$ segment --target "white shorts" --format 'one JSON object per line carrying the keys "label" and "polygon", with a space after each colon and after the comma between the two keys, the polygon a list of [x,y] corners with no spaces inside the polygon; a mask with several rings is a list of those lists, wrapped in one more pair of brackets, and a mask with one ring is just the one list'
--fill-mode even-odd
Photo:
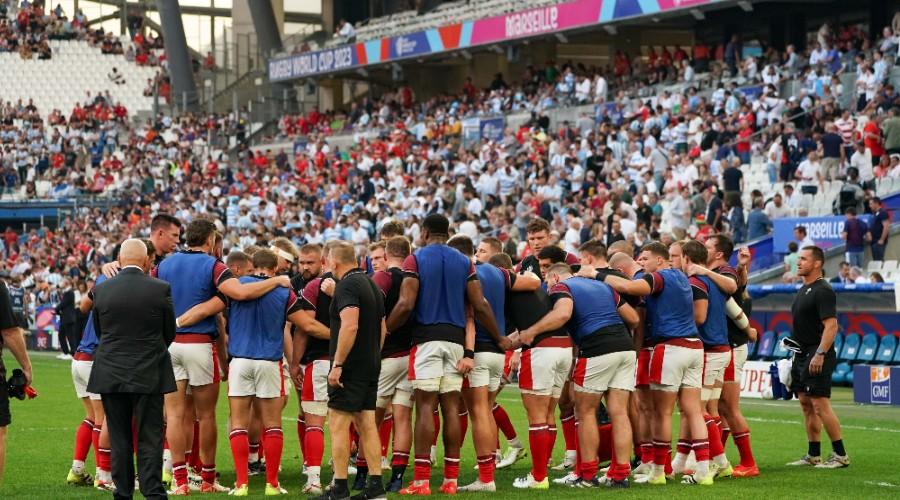
{"label": "white shorts", "polygon": [[519,388],[522,393],[540,396],[550,396],[554,398],[559,398],[569,375],[572,364],[572,347],[535,347],[522,351],[519,370]]}
{"label": "white shorts", "polygon": [[304,412],[319,416],[327,416],[328,388],[327,378],[330,370],[330,360],[315,360],[302,366],[303,374],[303,384],[301,392],[301,406]]}
{"label": "white shorts", "polygon": [[742,380],[744,364],[745,364],[748,356],[748,348],[746,344],[733,348],[731,352],[732,356],[730,362],[726,368],[724,374],[724,382],[741,384]]}
{"label": "white shorts", "polygon": [[260,360],[241,358],[233,358],[229,364],[228,397],[235,397],[254,396],[261,399],[268,399],[280,397],[285,394],[284,378],[282,372],[282,361]]}
{"label": "white shorts", "polygon": [[632,392],[635,387],[636,361],[636,353],[630,350],[617,352],[586,358],[578,358],[575,363],[575,368],[573,376],[574,390],[578,392],[597,394],[603,393],[610,389],[617,389]]}
{"label": "white shorts", "polygon": [[462,374],[457,370],[457,364],[463,358],[464,352],[463,346],[452,342],[444,341],[431,341],[413,346],[410,355],[408,376],[413,388],[427,392],[438,392],[442,394],[461,390],[463,378]]}
{"label": "white shorts", "polygon": [[650,370],[650,385],[652,390],[658,390],[670,392],[676,392],[681,388],[702,388],[702,382],[704,353],[702,344],[699,340],[689,340],[685,339],[677,341],[692,346],[696,343],[696,348],[670,343],[662,343],[655,346],[651,359]]}
{"label": "white shorts", "polygon": [[487,387],[490,392],[498,391],[503,375],[505,360],[505,354],[490,352],[476,352],[474,358],[474,369],[467,376],[467,383],[469,388]]}
{"label": "white shorts", "polygon": [[[703,387],[701,390],[701,401],[718,400],[721,393],[721,385],[724,381],[724,373],[732,357],[730,350],[726,352],[705,352],[704,357],[703,380]],[[719,388],[712,388],[718,382]]]}
{"label": "white shorts", "polygon": [[412,408],[412,387],[408,379],[409,361],[409,355],[404,356],[383,358],[381,361],[381,367],[378,385],[378,398],[375,405],[379,408],[384,409],[393,404]]}
{"label": "white shorts", "polygon": [[93,362],[85,360],[73,360],[71,367],[71,372],[76,394],[79,399],[88,398],[92,400],[101,400],[101,395],[87,392],[87,387],[91,372]]}
{"label": "white shorts", "polygon": [[173,342],[169,348],[175,379],[177,381],[187,380],[190,386],[203,386],[220,382],[219,362],[216,353],[215,345],[211,343],[185,343]]}

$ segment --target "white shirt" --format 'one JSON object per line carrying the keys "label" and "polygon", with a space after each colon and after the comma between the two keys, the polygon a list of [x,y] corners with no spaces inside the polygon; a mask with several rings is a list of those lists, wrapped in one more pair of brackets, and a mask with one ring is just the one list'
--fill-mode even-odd
{"label": "white shirt", "polygon": [[594,94],[595,98],[600,102],[605,102],[607,98],[608,88],[608,84],[604,77],[600,76],[596,79],[594,86]]}
{"label": "white shirt", "polygon": [[821,171],[820,166],[818,162],[812,162],[808,159],[801,162],[797,169],[797,173],[801,179],[800,184],[802,186],[816,186],[818,183],[818,177]]}
{"label": "white shirt", "polygon": [[788,217],[792,214],[792,210],[788,205],[784,203],[779,207],[775,205],[773,201],[771,201],[766,204],[764,211],[770,220],[775,220],[773,219]]}

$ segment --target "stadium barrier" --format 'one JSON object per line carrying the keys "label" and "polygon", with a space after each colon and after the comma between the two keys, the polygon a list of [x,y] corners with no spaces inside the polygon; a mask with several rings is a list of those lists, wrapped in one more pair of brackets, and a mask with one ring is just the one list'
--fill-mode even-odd
{"label": "stadium barrier", "polygon": [[900,366],[887,366],[855,365],[854,370],[854,385],[853,390],[854,402],[864,404],[874,404],[900,406]]}

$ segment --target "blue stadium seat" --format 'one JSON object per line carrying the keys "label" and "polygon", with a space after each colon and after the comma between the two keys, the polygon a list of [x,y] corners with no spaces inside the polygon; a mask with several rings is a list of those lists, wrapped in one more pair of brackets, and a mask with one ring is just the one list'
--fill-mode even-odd
{"label": "blue stadium seat", "polygon": [[886,365],[892,363],[897,347],[897,337],[890,333],[885,335],[882,339],[877,353],[875,359],[875,364],[882,364]]}
{"label": "blue stadium seat", "polygon": [[852,368],[850,364],[846,362],[839,362],[836,366],[834,371],[832,375],[832,382],[835,384],[843,384],[848,381],[848,375],[852,374]]}
{"label": "blue stadium seat", "polygon": [[772,354],[772,358],[776,359],[781,359],[788,358],[791,354],[789,350],[785,348],[782,341],[786,338],[790,336],[790,332],[784,331],[779,333]]}
{"label": "blue stadium seat", "polygon": [[748,342],[747,345],[747,359],[750,360],[754,359],[755,354],[757,346],[757,342]]}
{"label": "blue stadium seat", "polygon": [[847,334],[844,339],[841,352],[837,353],[837,357],[838,361],[850,362],[855,360],[859,353],[860,341],[860,336],[854,333],[852,334]]}
{"label": "blue stadium seat", "polygon": [[877,333],[867,333],[863,338],[861,346],[856,361],[859,363],[869,363],[873,362],[878,351],[879,337]]}
{"label": "blue stadium seat", "polygon": [[840,354],[843,344],[844,336],[841,332],[837,332],[836,335],[833,345],[834,351],[835,349],[836,354]]}
{"label": "blue stadium seat", "polygon": [[900,340],[898,340],[898,346],[894,354],[893,360],[891,364],[896,365],[900,365]]}
{"label": "blue stadium seat", "polygon": [[775,333],[771,331],[763,333],[759,340],[756,353],[756,359],[766,359],[770,358],[775,347]]}

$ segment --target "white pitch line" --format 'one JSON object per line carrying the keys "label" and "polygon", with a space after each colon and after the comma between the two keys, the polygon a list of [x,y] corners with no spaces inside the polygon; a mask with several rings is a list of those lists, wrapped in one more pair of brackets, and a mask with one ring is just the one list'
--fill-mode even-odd
{"label": "white pitch line", "polygon": [[[900,433],[900,429],[876,427],[870,427],[854,425],[841,425],[843,429],[857,430],[875,432]],[[757,417],[744,417],[749,421],[764,423],[776,423],[781,424],[802,425],[802,422],[798,420],[774,419],[761,418]]]}
{"label": "white pitch line", "polygon": [[864,481],[864,484],[875,486],[885,487],[892,488],[900,488],[900,485],[897,485],[886,482]]}

